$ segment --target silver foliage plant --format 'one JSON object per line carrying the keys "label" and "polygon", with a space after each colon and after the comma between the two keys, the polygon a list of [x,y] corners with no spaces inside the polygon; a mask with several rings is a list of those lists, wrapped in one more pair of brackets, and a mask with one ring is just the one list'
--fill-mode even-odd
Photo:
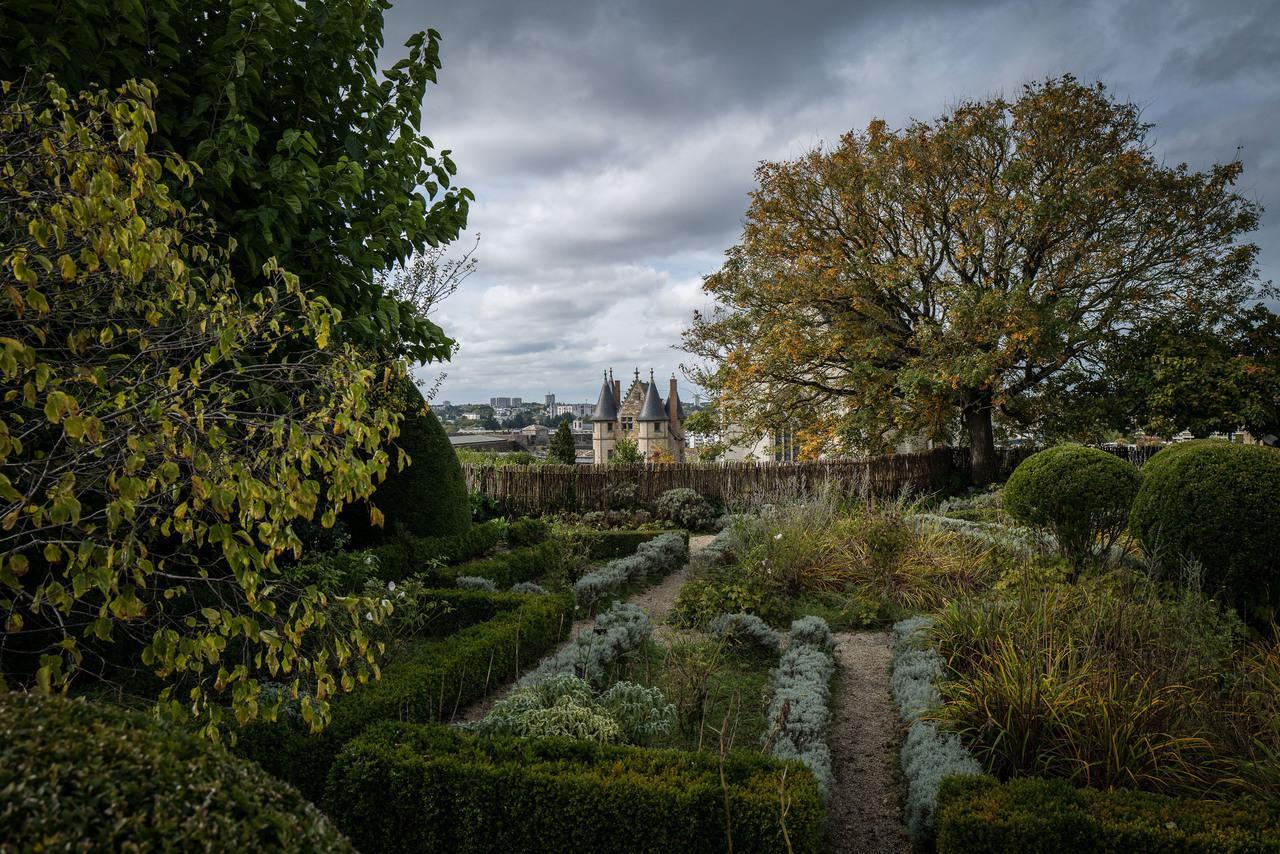
{"label": "silver foliage plant", "polygon": [[571,675],[556,675],[536,684],[517,688],[507,697],[495,704],[487,716],[472,727],[473,731],[487,735],[508,735],[526,737],[562,736],[605,743],[640,743],[649,737],[669,731],[675,720],[675,707],[667,702],[660,690],[624,682],[616,684],[598,696],[585,681]]}
{"label": "silver foliage plant", "polygon": [[528,594],[545,595],[549,592],[543,587],[535,582],[518,582],[512,585],[509,591],[513,593]]}
{"label": "silver foliage plant", "polygon": [[829,628],[821,618],[810,616],[792,622],[789,646],[770,675],[772,694],[768,715],[772,730],[764,735],[764,743],[775,758],[799,760],[811,770],[824,797],[829,796],[833,782],[831,754],[825,740],[830,718],[830,682],[836,668],[832,652],[834,645]]}
{"label": "silver foliage plant", "polygon": [[654,580],[684,564],[688,557],[688,547],[683,535],[678,533],[667,533],[639,545],[634,554],[613,560],[594,572],[586,574],[574,584],[575,599],[579,606],[590,607],[619,595],[624,588],[630,585]]}
{"label": "silver foliage plant", "polygon": [[900,622],[893,627],[893,672],[891,687],[903,719],[911,722],[901,750],[901,764],[908,783],[906,814],[909,835],[916,846],[926,847],[935,834],[938,790],[943,777],[957,775],[981,775],[983,768],[955,734],[941,731],[935,722],[921,719],[920,715],[941,703],[936,683],[943,673],[941,656],[927,647],[930,618],[914,617]]}
{"label": "silver foliage plant", "polygon": [[519,687],[535,685],[553,676],[566,675],[577,676],[596,688],[603,688],[609,680],[612,667],[622,657],[638,650],[652,634],[652,627],[645,612],[636,605],[616,602],[606,611],[597,616],[593,627],[582,632],[561,650],[544,659],[518,682]]}
{"label": "silver foliage plant", "polygon": [[782,646],[779,634],[760,618],[754,615],[743,613],[726,613],[715,618],[708,626],[709,633],[718,638],[725,639],[732,643],[753,646],[776,655]]}
{"label": "silver foliage plant", "polygon": [[455,583],[457,588],[471,590],[479,590],[489,592],[497,592],[496,586],[492,580],[486,578],[475,576],[459,576]]}

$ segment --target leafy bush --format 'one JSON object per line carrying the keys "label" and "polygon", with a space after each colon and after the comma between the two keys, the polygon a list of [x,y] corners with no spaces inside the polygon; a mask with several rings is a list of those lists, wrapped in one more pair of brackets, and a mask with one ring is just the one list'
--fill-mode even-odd
{"label": "leafy bush", "polygon": [[625,742],[639,744],[649,737],[669,731],[675,719],[675,707],[667,702],[660,690],[624,682],[616,683],[598,697],[586,682],[573,675],[555,675],[537,683],[516,688],[505,698],[496,703],[488,715],[473,727],[474,732],[486,735],[508,735],[526,737],[560,736],[609,743]]}
{"label": "leafy bush", "polygon": [[461,589],[474,590],[479,590],[491,592],[497,592],[497,587],[490,579],[476,576],[464,575],[456,578],[456,586]]}
{"label": "leafy bush", "polygon": [[1238,854],[1280,851],[1280,801],[1181,799],[1124,789],[1105,790],[1077,789],[1060,780],[1019,779],[1000,784],[987,776],[946,779],[939,794],[938,854],[985,854],[989,852],[1024,852],[1028,854],[1055,854],[1059,852],[1178,852],[1182,854]]}
{"label": "leafy bush", "polygon": [[782,759],[798,759],[810,769],[824,798],[829,795],[833,781],[830,750],[825,740],[830,717],[830,681],[836,669],[831,653],[834,644],[825,623],[813,616],[792,623],[791,643],[770,675],[772,697],[767,715],[773,729],[764,738],[770,755]]}
{"label": "leafy bush", "polygon": [[939,694],[936,681],[941,675],[940,657],[928,647],[931,618],[917,617],[896,623],[892,630],[893,644],[891,687],[901,718],[910,724],[899,756],[908,787],[905,808],[908,832],[917,848],[926,849],[934,834],[938,793],[941,782],[947,776],[982,774],[983,769],[954,733],[940,731],[936,722],[922,719],[923,713],[939,704]]}
{"label": "leafy bush", "polygon": [[574,595],[580,606],[592,607],[608,599],[619,596],[628,586],[651,582],[684,564],[688,556],[687,534],[671,532],[640,544],[634,555],[613,560],[600,569],[581,577],[574,585]]}
{"label": "leafy bush", "polygon": [[332,705],[332,721],[325,731],[312,736],[305,727],[283,723],[258,725],[242,730],[236,749],[312,797],[318,797],[334,756],[345,743],[372,724],[384,720],[434,721],[450,719],[457,710],[485,696],[491,689],[516,676],[527,663],[559,642],[569,630],[572,604],[567,595],[523,596],[515,594],[451,590],[431,593],[452,606],[435,628],[445,638],[418,640],[394,656],[378,680],[336,699]]}
{"label": "leafy bush", "polygon": [[614,667],[620,659],[639,650],[652,634],[652,627],[645,612],[637,606],[627,603],[615,602],[608,610],[597,616],[592,629],[583,631],[567,646],[540,662],[536,668],[521,679],[518,686],[533,686],[554,676],[573,675],[583,679],[595,688],[603,688],[610,683]]}
{"label": "leafy bush", "polygon": [[1079,570],[1088,560],[1108,555],[1112,546],[1125,528],[1140,481],[1138,470],[1118,457],[1101,450],[1075,445],[1061,445],[1034,454],[1019,464],[1010,477],[1003,491],[1003,507],[1014,519],[1052,533],[1059,549]]}
{"label": "leafy bush", "polygon": [[1193,560],[1202,568],[1204,582],[1211,592],[1221,592],[1235,606],[1245,611],[1252,607],[1274,608],[1280,604],[1280,526],[1276,512],[1280,504],[1280,451],[1264,447],[1205,442],[1159,451],[1145,467],[1143,481],[1130,515],[1130,529],[1145,551],[1166,569]]}
{"label": "leafy bush", "polygon": [[932,631],[952,679],[942,685],[941,720],[961,735],[992,774],[1062,777],[1077,785],[1133,787],[1173,793],[1196,793],[1214,785],[1232,785],[1235,777],[1222,754],[1239,720],[1225,702],[1223,680],[1237,668],[1234,661],[1242,628],[1236,616],[1192,592],[1166,599],[1156,584],[1127,571],[1071,584],[1048,585],[953,604],[938,617]]}
{"label": "leafy bush", "polygon": [[406,378],[398,389],[399,404],[404,416],[396,446],[408,455],[410,462],[401,470],[394,463],[370,500],[383,513],[384,521],[381,530],[370,525],[368,508],[354,504],[343,516],[356,546],[376,545],[399,536],[426,537],[451,537],[466,534],[472,524],[471,502],[461,467],[447,435],[412,380]]}
{"label": "leafy bush", "polygon": [[775,655],[780,651],[781,641],[780,636],[761,619],[753,615],[742,613],[720,615],[708,625],[708,632],[718,638],[727,639],[730,643],[741,646],[751,646]]}
{"label": "leafy bush", "polygon": [[354,851],[350,844],[311,803],[254,764],[228,754],[224,748],[142,714],[95,703],[40,694],[2,693],[0,697],[0,836],[12,850],[99,850]]}
{"label": "leafy bush", "polygon": [[479,852],[614,851],[659,852],[675,851],[726,852],[730,831],[734,852],[819,851],[824,810],[812,778],[800,767],[753,754],[730,752],[723,761],[706,753],[660,750],[559,739],[480,738],[444,727],[387,723],[372,729],[348,746],[333,768],[325,804],[329,813],[365,852],[447,851],[474,854]]}
{"label": "leafy bush", "polygon": [[512,549],[533,545],[544,542],[551,534],[551,525],[542,519],[526,517],[507,524],[505,534],[506,542]]}
{"label": "leafy bush", "polygon": [[682,528],[692,531],[707,529],[715,520],[716,514],[710,503],[693,489],[685,488],[678,488],[663,492],[657,499],[655,508],[658,518],[670,521]]}

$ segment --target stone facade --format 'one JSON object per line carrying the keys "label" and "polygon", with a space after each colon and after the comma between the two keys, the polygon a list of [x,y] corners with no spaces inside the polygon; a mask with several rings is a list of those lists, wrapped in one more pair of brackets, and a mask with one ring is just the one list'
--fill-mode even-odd
{"label": "stone facade", "polygon": [[686,443],[684,429],[685,415],[678,396],[677,383],[674,375],[670,378],[667,399],[663,400],[658,393],[652,370],[648,382],[642,381],[638,369],[624,397],[620,380],[613,379],[612,370],[606,373],[596,408],[591,418],[593,434],[592,446],[595,464],[605,464],[611,459],[618,439],[633,440],[646,460],[684,461]]}

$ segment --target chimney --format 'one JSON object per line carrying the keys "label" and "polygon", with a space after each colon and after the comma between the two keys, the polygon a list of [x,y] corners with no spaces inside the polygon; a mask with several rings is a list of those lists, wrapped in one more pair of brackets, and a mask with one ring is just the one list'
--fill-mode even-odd
{"label": "chimney", "polygon": [[[613,379],[613,389],[615,409],[620,411],[621,407],[621,381],[617,379]],[[610,371],[610,375],[612,378],[612,371]]]}
{"label": "chimney", "polygon": [[667,401],[667,405],[671,435],[678,435],[679,431],[678,407],[677,381],[673,373],[669,381],[669,393]]}

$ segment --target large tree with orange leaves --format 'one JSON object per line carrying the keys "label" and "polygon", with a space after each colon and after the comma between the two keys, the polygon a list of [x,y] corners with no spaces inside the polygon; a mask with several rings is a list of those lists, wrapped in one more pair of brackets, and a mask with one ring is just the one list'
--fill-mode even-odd
{"label": "large tree with orange leaves", "polygon": [[1101,84],[1087,87],[1068,77],[1027,85],[1018,98],[962,103],[943,117],[892,131],[879,119],[829,149],[820,147],[792,161],[760,165],[741,243],[703,286],[719,303],[714,313],[695,315],[684,346],[702,360],[692,378],[716,394],[727,420],[751,431],[789,423],[807,436],[809,449],[877,451],[892,446],[905,435],[968,439],[975,482],[987,482],[995,476],[993,417],[1035,424],[1042,385],[1066,369],[1101,372],[1108,345],[1168,316],[1225,313],[1262,291],[1254,265],[1257,247],[1240,239],[1257,226],[1260,208],[1232,190],[1243,166],[1237,160],[1202,172],[1162,165],[1153,154],[1138,106],[1116,101]]}

